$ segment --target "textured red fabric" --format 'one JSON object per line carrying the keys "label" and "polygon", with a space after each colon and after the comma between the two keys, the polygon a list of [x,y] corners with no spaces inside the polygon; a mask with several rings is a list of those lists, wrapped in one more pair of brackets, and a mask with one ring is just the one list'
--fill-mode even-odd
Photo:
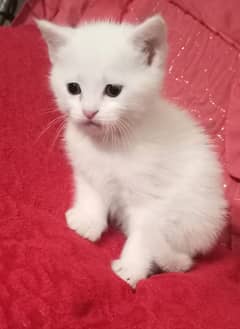
{"label": "textured red fabric", "polygon": [[[70,202],[72,192],[71,175],[59,138],[55,141],[61,123],[56,123],[46,131],[50,121],[58,115],[48,87],[47,77],[49,66],[46,48],[36,28],[29,26],[14,28],[4,28],[0,29],[0,195],[0,329],[7,329],[109,329],[154,329],[239,329],[240,317],[239,311],[240,299],[240,256],[223,245],[207,257],[198,261],[194,269],[186,274],[159,274],[139,283],[135,293],[110,270],[110,261],[119,255],[123,242],[123,236],[114,230],[107,232],[97,245],[84,240],[65,226],[64,213]],[[230,116],[239,104],[236,92],[238,78],[239,53],[189,15],[184,14],[180,8],[166,1],[137,0],[133,1],[99,1],[79,1],[77,5],[88,4],[80,19],[88,19],[97,12],[100,17],[106,9],[120,20],[136,21],[156,12],[162,12],[168,24],[170,49],[165,88],[165,93],[172,99],[188,108],[204,125],[216,143],[222,161],[231,163],[232,155],[226,156],[226,126],[233,133],[237,128]],[[226,177],[231,204],[237,197],[237,183],[232,181],[227,168]],[[237,213],[232,223],[237,229],[239,218]],[[240,245],[238,237],[231,244],[237,249]]]}
{"label": "textured red fabric", "polygon": [[218,34],[222,37],[228,42],[240,50],[240,29],[239,18],[240,4],[239,0],[230,0],[232,1],[220,0],[203,1],[195,0],[171,0],[172,3],[176,5],[202,23],[207,25],[207,27]]}

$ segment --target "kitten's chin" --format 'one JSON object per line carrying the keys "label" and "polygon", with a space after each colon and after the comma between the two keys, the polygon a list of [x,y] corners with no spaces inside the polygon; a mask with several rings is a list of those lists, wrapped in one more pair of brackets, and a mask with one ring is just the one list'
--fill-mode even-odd
{"label": "kitten's chin", "polygon": [[122,141],[127,137],[129,137],[129,135],[125,128],[117,125],[116,123],[108,126],[109,125],[104,125],[99,123],[95,121],[78,121],[74,120],[73,122],[76,128],[83,133],[88,136],[92,138],[96,141],[94,142],[98,142],[101,144],[115,144],[113,143],[120,145],[120,141],[122,140]]}

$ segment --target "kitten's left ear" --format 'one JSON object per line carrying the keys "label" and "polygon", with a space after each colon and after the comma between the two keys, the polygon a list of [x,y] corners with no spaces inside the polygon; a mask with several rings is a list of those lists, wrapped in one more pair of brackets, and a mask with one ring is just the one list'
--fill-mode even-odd
{"label": "kitten's left ear", "polygon": [[47,44],[49,53],[49,56],[52,63],[56,60],[59,48],[63,47],[67,42],[67,41],[71,36],[73,29],[70,27],[66,27],[58,25],[55,24],[45,20],[35,20],[38,27],[44,39]]}
{"label": "kitten's left ear", "polygon": [[167,50],[167,43],[166,36],[167,34],[166,29],[166,25],[163,19],[160,15],[156,15],[149,18],[135,28],[135,30],[133,33],[133,41],[138,48],[145,54],[146,58],[146,64],[151,65],[156,58],[158,63],[160,65],[164,62]]}

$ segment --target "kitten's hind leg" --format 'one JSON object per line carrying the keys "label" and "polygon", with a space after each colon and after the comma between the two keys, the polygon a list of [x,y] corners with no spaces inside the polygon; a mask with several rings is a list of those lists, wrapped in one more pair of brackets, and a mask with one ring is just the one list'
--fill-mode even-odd
{"label": "kitten's hind leg", "polygon": [[193,263],[192,257],[185,253],[174,250],[170,245],[165,239],[161,239],[161,243],[159,245],[159,250],[157,250],[155,254],[154,261],[161,270],[168,272],[186,272],[192,267]]}

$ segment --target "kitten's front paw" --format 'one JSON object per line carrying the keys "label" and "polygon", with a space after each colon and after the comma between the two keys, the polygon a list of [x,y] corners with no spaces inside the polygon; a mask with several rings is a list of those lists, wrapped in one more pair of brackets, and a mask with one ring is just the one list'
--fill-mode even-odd
{"label": "kitten's front paw", "polygon": [[80,235],[85,238],[91,240],[89,241],[94,241],[98,240],[101,236],[101,235],[106,228],[107,224],[106,218],[102,218],[102,214],[96,212],[92,209],[88,211],[84,211],[80,208],[75,207],[77,208],[72,208],[70,209],[65,213],[67,225],[73,230],[74,230]]}
{"label": "kitten's front paw", "polygon": [[148,273],[147,274],[147,270],[143,264],[137,264],[128,260],[120,258],[121,259],[114,260],[112,263],[112,269],[118,277],[127,282],[131,287],[135,289],[138,281],[139,281],[146,278]]}

